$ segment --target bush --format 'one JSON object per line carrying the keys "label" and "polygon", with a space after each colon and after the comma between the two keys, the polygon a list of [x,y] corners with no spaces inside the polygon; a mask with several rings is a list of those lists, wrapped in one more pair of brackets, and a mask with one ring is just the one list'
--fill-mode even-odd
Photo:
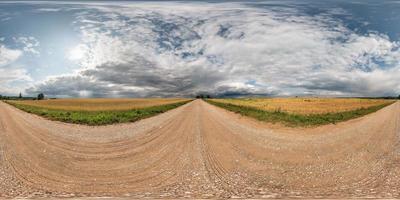
{"label": "bush", "polygon": [[196,98],[199,99],[201,98],[202,99],[208,98],[207,99],[212,97],[210,95],[206,95],[200,94],[201,95],[197,95]]}
{"label": "bush", "polygon": [[44,95],[45,94],[42,93],[38,94],[37,100],[38,99],[39,100],[43,100],[44,99]]}

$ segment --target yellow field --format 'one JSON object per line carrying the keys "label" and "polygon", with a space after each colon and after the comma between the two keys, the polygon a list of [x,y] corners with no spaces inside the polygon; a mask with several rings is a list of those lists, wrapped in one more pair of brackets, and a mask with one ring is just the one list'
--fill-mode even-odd
{"label": "yellow field", "polygon": [[214,99],[211,101],[234,104],[235,105],[247,106],[269,111],[280,111],[297,114],[314,114],[333,113],[354,110],[361,108],[367,108],[373,106],[381,105],[389,102],[392,100],[384,100],[349,98],[243,98],[239,99]]}
{"label": "yellow field", "polygon": [[145,98],[141,99],[137,98],[116,99],[110,98],[100,98],[98,99],[58,99],[44,100],[36,101],[38,100],[15,101],[10,101],[13,103],[33,106],[45,108],[61,110],[78,111],[94,111],[117,110],[128,110],[132,109],[148,107],[160,105],[170,104],[185,101],[190,99],[178,98]]}

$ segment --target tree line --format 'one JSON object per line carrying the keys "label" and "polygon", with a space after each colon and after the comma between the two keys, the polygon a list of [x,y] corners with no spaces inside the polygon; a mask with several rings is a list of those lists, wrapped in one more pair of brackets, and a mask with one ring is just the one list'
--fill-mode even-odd
{"label": "tree line", "polygon": [[[41,100],[45,99],[45,95],[42,93],[40,93],[36,96],[38,97],[23,97],[22,93],[18,93],[20,94],[17,96],[4,96],[0,95],[0,99],[3,100]],[[397,97],[390,96],[384,97],[374,97],[370,99],[400,99],[400,95]],[[211,98],[211,96],[210,95],[206,95],[200,94],[201,95],[196,95],[196,97],[194,98],[201,99]],[[362,97],[360,98],[364,98],[366,97]]]}
{"label": "tree line", "polygon": [[19,93],[19,95],[17,96],[4,96],[0,95],[0,99],[3,100],[41,100],[45,99],[45,95],[42,93],[40,93],[36,96],[38,97],[25,97],[21,94],[23,93]]}
{"label": "tree line", "polygon": [[211,98],[211,96],[210,95],[206,95],[200,94],[201,95],[197,95],[196,98],[199,99]]}

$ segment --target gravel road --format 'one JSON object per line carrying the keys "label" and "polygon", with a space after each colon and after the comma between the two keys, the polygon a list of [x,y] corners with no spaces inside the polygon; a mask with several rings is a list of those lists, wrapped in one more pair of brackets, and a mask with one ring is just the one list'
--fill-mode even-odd
{"label": "gravel road", "polygon": [[0,198],[23,197],[86,197],[183,198],[286,198],[292,197],[315,198],[347,198],[351,197],[400,198],[400,102],[395,103],[375,113],[356,119],[334,125],[328,125],[315,128],[289,128],[259,122],[210,105],[201,100],[197,100],[160,115],[133,123],[93,127],[50,121],[37,116],[23,112],[0,101]]}

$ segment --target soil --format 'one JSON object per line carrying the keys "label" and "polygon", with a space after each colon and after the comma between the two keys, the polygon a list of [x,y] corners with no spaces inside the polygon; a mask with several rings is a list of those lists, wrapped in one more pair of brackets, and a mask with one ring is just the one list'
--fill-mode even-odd
{"label": "soil", "polygon": [[34,115],[26,113],[0,101],[0,198],[29,197],[96,197],[163,198],[289,198],[293,197],[312,198],[352,198],[356,197],[391,198],[400,198],[400,101],[367,116],[334,125],[328,125],[315,128],[289,128],[259,122],[224,110],[208,104],[201,100],[196,100],[178,108],[157,116],[132,123],[93,127],[50,121]]}

